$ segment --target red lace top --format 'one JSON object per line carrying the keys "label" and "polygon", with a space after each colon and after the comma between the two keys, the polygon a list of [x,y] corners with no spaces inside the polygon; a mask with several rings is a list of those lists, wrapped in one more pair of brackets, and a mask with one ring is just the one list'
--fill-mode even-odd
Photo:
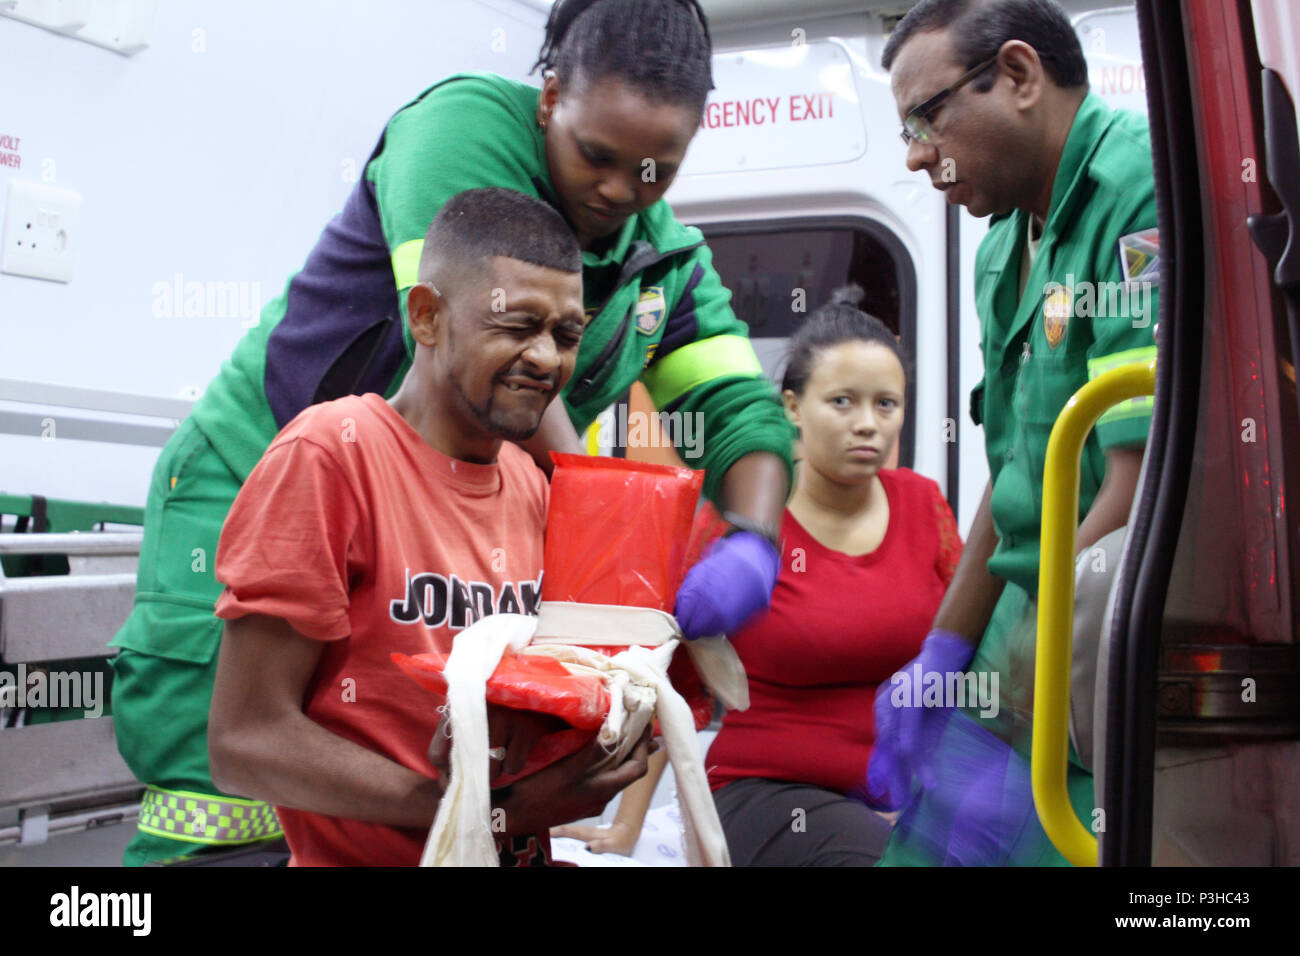
{"label": "red lace top", "polygon": [[[904,468],[879,473],[890,504],[889,523],[882,543],[869,555],[849,556],[822,546],[787,511],[784,518],[782,567],[770,610],[732,638],[749,678],[751,706],[746,712],[728,712],[705,761],[713,790],[742,778],[755,777],[808,783],[846,794],[862,784],[874,739],[873,704],[877,686],[917,654],[953,573],[962,547],[954,518],[935,483]],[[701,513],[695,527],[700,537],[718,534],[723,527],[716,514]]]}

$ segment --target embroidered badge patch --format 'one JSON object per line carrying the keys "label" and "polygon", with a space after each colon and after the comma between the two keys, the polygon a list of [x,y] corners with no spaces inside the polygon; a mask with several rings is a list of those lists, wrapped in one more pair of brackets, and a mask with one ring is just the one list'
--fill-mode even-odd
{"label": "embroidered badge patch", "polygon": [[666,303],[663,286],[648,286],[641,291],[635,309],[635,323],[637,331],[646,335],[650,335],[657,331],[664,319],[666,312]]}
{"label": "embroidered badge patch", "polygon": [[1071,315],[1072,293],[1068,287],[1057,285],[1045,300],[1043,311],[1045,336],[1049,345],[1053,349],[1064,339]]}
{"label": "embroidered badge patch", "polygon": [[1159,235],[1157,229],[1153,228],[1121,237],[1118,241],[1118,251],[1122,273],[1128,286],[1146,282],[1159,285],[1160,277]]}

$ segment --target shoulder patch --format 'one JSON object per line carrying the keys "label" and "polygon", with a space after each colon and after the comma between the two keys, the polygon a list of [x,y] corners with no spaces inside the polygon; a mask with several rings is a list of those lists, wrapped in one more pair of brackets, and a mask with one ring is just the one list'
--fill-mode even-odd
{"label": "shoulder patch", "polygon": [[1156,227],[1122,236],[1118,241],[1117,246],[1121,270],[1126,286],[1145,282],[1158,283],[1160,278],[1159,234]]}
{"label": "shoulder patch", "polygon": [[664,321],[667,309],[663,286],[647,286],[641,290],[635,309],[635,325],[638,332],[646,335],[650,335],[657,331]]}

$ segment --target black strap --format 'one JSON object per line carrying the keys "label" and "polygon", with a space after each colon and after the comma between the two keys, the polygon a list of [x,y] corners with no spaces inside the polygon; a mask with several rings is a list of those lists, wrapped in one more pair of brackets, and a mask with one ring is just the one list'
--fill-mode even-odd
{"label": "black strap", "polygon": [[[595,359],[587,367],[587,374],[575,383],[570,392],[571,404],[580,403],[584,395],[598,387],[613,370],[612,357],[620,351],[635,320],[635,305],[623,317],[619,328]],[[603,298],[595,314],[603,312],[610,299],[637,275],[664,260],[699,246],[701,242],[663,253],[658,252],[651,243],[643,240],[634,240],[621,268],[616,282]]]}
{"label": "black strap", "polygon": [[45,496],[33,495],[31,499],[31,512],[34,533],[48,533],[50,526],[48,515],[48,504]]}
{"label": "black strap", "polygon": [[738,532],[753,533],[763,538],[773,545],[779,554],[783,552],[782,544],[779,530],[771,526],[731,511],[723,511],[722,518],[731,526],[728,531],[723,533],[723,538]]}
{"label": "black strap", "polygon": [[[47,499],[43,496],[33,494],[28,515],[17,516],[13,533],[47,533],[50,528]],[[47,568],[48,554],[26,555],[26,559],[18,558],[19,566],[25,569],[24,574],[37,575],[51,573]]]}
{"label": "black strap", "polygon": [[28,533],[29,522],[32,526],[31,533],[47,533],[49,528],[47,500],[44,496],[32,495],[29,514],[17,516],[15,523],[14,533]]}

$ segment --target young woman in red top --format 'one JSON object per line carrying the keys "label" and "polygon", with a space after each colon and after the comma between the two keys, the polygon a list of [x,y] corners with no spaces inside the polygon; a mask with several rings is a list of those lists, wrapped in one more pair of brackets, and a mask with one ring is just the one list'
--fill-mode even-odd
{"label": "young woman in red top", "polygon": [[874,739],[873,703],[877,687],[917,654],[960,556],[961,543],[953,516],[935,483],[906,469],[885,469],[903,425],[906,370],[897,340],[880,321],[839,300],[815,312],[793,338],[782,390],[788,416],[800,428],[803,459],[782,526],[782,565],[770,608],[731,636],[749,676],[751,706],[746,712],[729,712],[705,760],[734,865],[872,865],[879,857],[889,836],[889,821],[852,797],[861,794]]}

